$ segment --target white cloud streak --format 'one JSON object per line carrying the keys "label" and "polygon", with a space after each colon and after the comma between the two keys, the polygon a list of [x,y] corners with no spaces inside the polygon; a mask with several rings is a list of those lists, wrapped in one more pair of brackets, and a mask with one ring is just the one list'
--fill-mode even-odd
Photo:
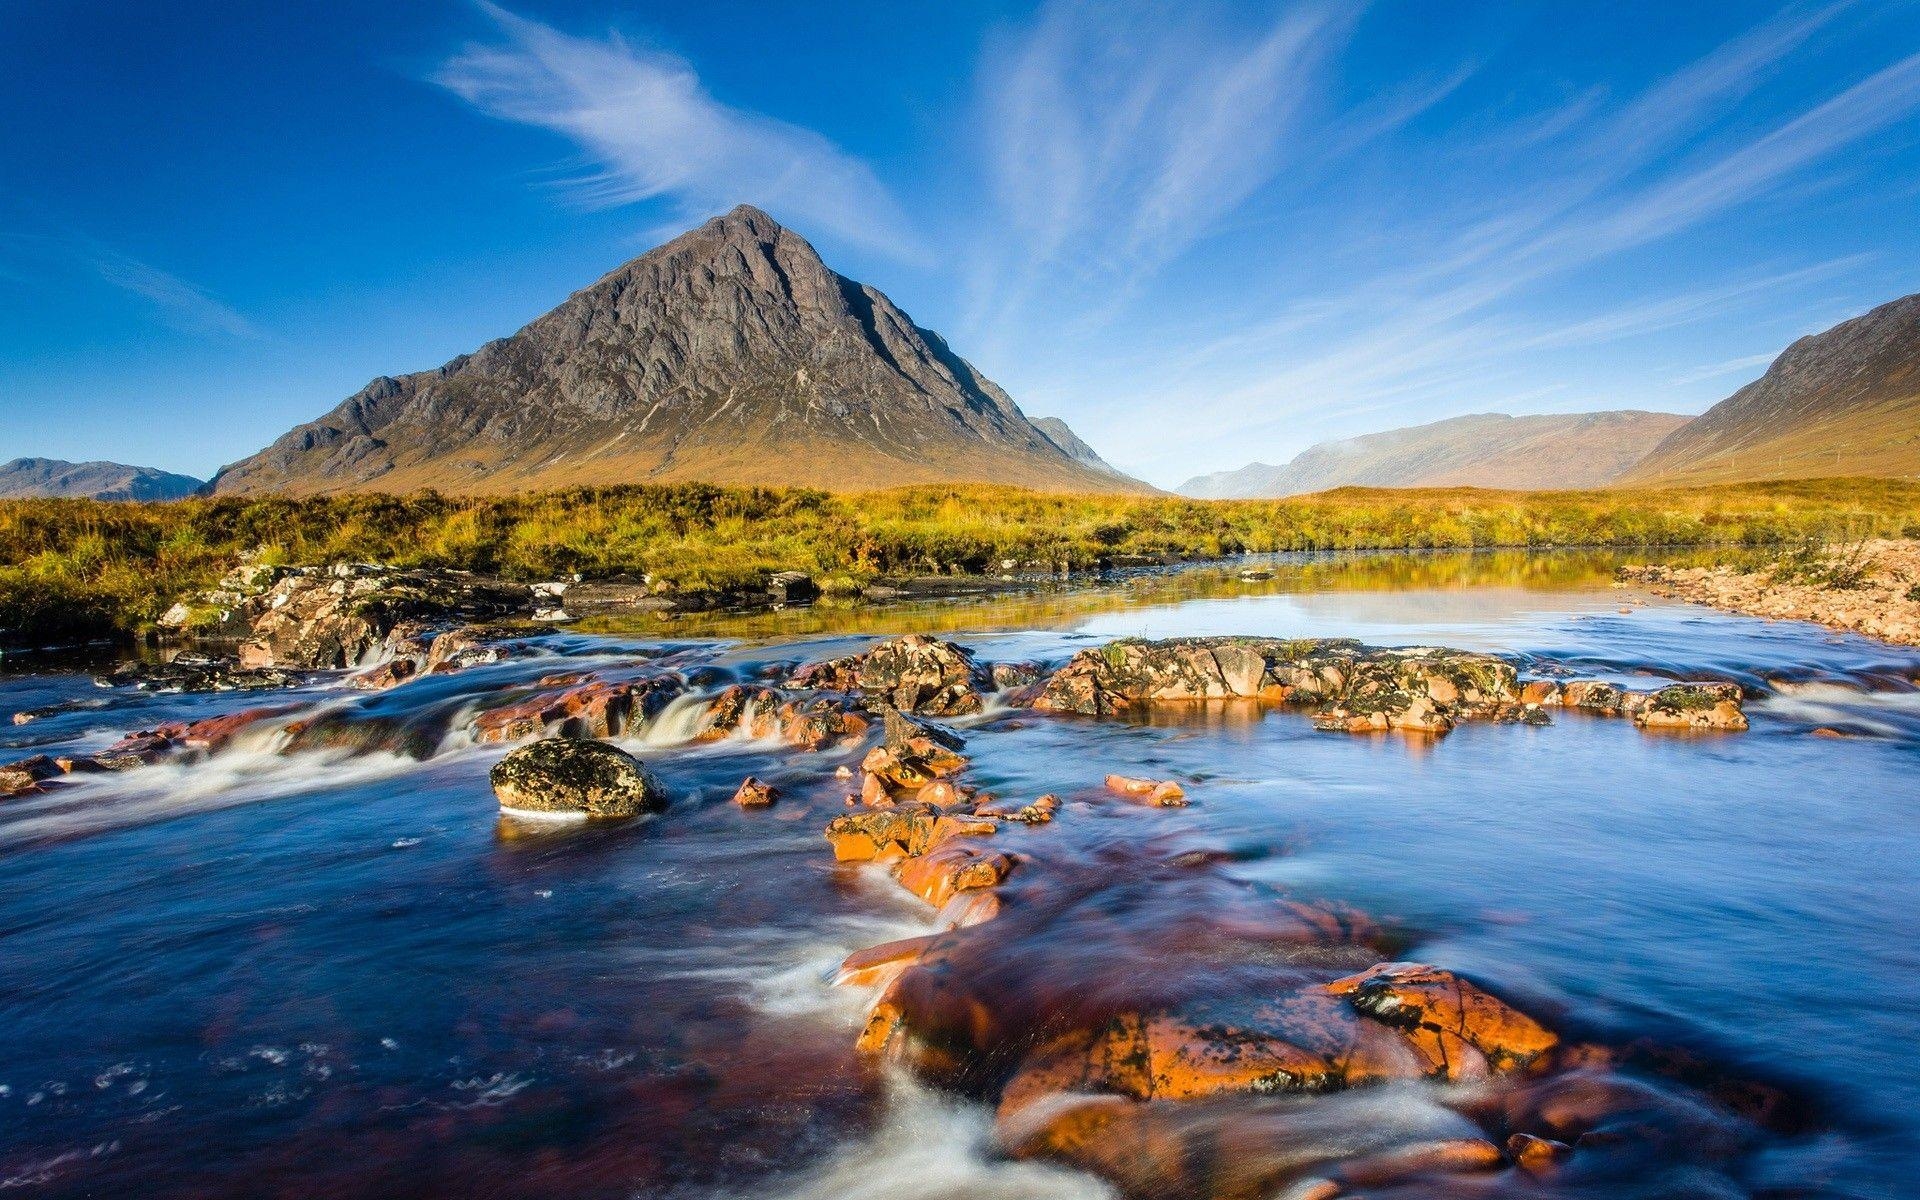
{"label": "white cloud streak", "polygon": [[[0,266],[0,279],[31,285],[44,273],[91,277],[140,301],[154,319],[175,330],[188,334],[251,338],[263,336],[250,319],[197,284],[128,255],[96,239],[74,231],[0,234],[0,244],[15,256],[16,267]],[[32,269],[18,269],[21,262],[33,263]]]}
{"label": "white cloud streak", "polygon": [[[1700,322],[1857,267],[1870,256],[1858,255],[1661,294],[1577,305],[1592,289],[1548,287],[1725,216],[1787,188],[1815,181],[1814,172],[1920,110],[1920,55],[1897,61],[1758,132],[1739,108],[1849,5],[1786,9],[1620,103],[1591,87],[1522,130],[1500,120],[1480,145],[1462,133],[1445,140],[1441,170],[1402,162],[1414,195],[1392,186],[1343,188],[1344,211],[1331,217],[1288,199],[1258,214],[1267,229],[1297,223],[1299,236],[1243,239],[1247,276],[1269,261],[1278,279],[1265,310],[1245,297],[1183,350],[1162,348],[1125,386],[1127,395],[1102,397],[1106,426],[1126,430],[1119,409],[1141,406],[1181,412],[1179,422],[1157,422],[1132,446],[1110,446],[1110,457],[1166,480],[1197,466],[1238,466],[1194,460],[1219,453],[1278,458],[1324,427],[1350,425],[1361,415],[1398,409],[1417,421],[1486,408],[1488,392],[1502,379],[1539,379],[1544,354],[1646,336]],[[1289,154],[1310,169],[1313,149],[1338,149],[1341,132],[1365,125],[1351,110],[1291,132]],[[1228,189],[1221,208],[1195,209],[1197,229],[1241,219],[1251,191]],[[1672,382],[1652,378],[1614,403],[1644,404]],[[1295,112],[1305,107],[1296,90],[1313,86],[1297,72],[1288,76]],[[1269,125],[1241,120],[1247,139],[1264,138]],[[1156,163],[1149,140],[1139,170]],[[1277,436],[1287,442],[1248,445],[1246,440]]]}
{"label": "white cloud streak", "polygon": [[240,338],[256,338],[261,333],[249,319],[190,281],[96,244],[85,253],[92,269],[105,282],[147,302],[162,322],[182,332],[197,334],[219,334]]}
{"label": "white cloud streak", "polygon": [[977,326],[1018,320],[1025,303],[1042,293],[1053,307],[1061,287],[1079,289],[1105,308],[1212,230],[1278,172],[1302,109],[1322,85],[1318,70],[1342,43],[1358,9],[1300,5],[1253,31],[1206,23],[1187,9],[1152,3],[1093,4],[1080,0],[1054,0],[1027,28],[989,45],[980,78],[986,163],[998,209],[991,248],[978,257],[971,317]]}
{"label": "white cloud streak", "polygon": [[443,64],[432,79],[491,117],[551,130],[570,140],[594,167],[568,184],[572,195],[589,206],[613,206],[666,197],[688,217],[705,216],[750,201],[808,229],[825,230],[852,244],[896,257],[915,258],[919,251],[897,206],[869,167],[814,131],[724,104],[711,96],[690,64],[670,54],[630,44],[616,34],[603,41],[571,36],[482,0],[479,6],[499,27],[505,43],[469,46]]}

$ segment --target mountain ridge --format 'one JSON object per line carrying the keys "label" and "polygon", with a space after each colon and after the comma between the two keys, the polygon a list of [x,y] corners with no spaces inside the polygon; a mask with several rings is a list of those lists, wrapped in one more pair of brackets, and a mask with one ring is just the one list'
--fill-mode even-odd
{"label": "mountain ridge", "polygon": [[1482,487],[1521,490],[1555,490],[1606,486],[1689,419],[1683,415],[1635,410],[1609,410],[1591,413],[1514,416],[1494,413],[1476,414],[1315,444],[1281,466],[1255,462],[1237,470],[1196,476],[1174,489],[1180,494],[1203,499],[1261,498],[1303,494],[1347,486],[1388,487]]}
{"label": "mountain ridge", "polygon": [[1632,484],[1692,484],[1791,478],[1920,475],[1920,293],[1898,298],[1819,333],[1797,339],[1776,358],[1765,373],[1660,442],[1620,482]]}
{"label": "mountain ridge", "polygon": [[259,453],[223,469],[212,483],[217,494],[438,490],[479,494],[594,484],[665,482],[796,485],[852,490],[920,483],[987,482],[1066,491],[1151,491],[1145,484],[1080,461],[1025,416],[1005,392],[875,288],[832,272],[805,240],[758,209],[743,205],[618,267],[517,331],[428,371],[377,378],[323,417],[296,427]]}
{"label": "mountain ridge", "polygon": [[107,461],[72,462],[58,459],[22,457],[0,465],[0,499],[22,499],[64,497],[119,501],[166,501],[194,495],[206,485],[201,480],[152,468]]}

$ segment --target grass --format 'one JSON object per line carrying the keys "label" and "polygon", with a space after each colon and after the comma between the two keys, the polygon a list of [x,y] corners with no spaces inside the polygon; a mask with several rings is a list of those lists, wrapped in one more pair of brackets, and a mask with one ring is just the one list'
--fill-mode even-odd
{"label": "grass", "polygon": [[1818,537],[1811,537],[1779,555],[1774,561],[1768,574],[1771,581],[1777,584],[1796,584],[1832,590],[1856,590],[1865,587],[1877,567],[1868,553],[1863,539],[1839,545],[1832,544]]}
{"label": "grass", "polygon": [[359,561],[465,569],[526,581],[568,576],[648,575],[663,589],[722,590],[757,587],[775,569],[805,570],[844,592],[878,576],[997,573],[1005,566],[1081,569],[1121,555],[1215,556],[1287,550],[1702,545],[1758,548],[1920,534],[1920,483],[1902,480],[1825,480],[1634,491],[1550,492],[1344,490],[1285,500],[1207,502],[1165,497],[1048,494],[993,487],[919,487],[851,495],[791,489],[678,485],[580,489],[507,497],[449,497],[436,494],[196,499],[149,505],[68,500],[0,501],[0,642],[31,644],[137,634],[185,592],[206,588],[249,551],[287,564]]}

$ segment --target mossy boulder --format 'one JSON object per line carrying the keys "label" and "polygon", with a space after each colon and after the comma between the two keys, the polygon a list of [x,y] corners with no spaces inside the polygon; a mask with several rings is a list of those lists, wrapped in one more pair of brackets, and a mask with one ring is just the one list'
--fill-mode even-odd
{"label": "mossy boulder", "polygon": [[552,737],[519,748],[493,766],[489,779],[502,808],[549,813],[581,813],[592,817],[622,818],[665,809],[668,800],[660,783],[638,759],[605,742]]}

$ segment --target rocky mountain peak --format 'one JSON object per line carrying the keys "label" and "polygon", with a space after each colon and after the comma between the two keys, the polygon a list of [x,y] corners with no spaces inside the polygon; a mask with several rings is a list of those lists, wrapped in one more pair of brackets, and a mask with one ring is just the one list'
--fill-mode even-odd
{"label": "rocky mountain peak", "polygon": [[998,482],[1068,490],[1139,490],[1145,485],[1091,466],[1037,428],[999,388],[876,289],[833,272],[807,241],[755,207],[742,205],[622,265],[515,333],[429,372],[378,379],[325,417],[290,432],[265,451],[220,473],[218,492],[381,490],[503,491],[585,484],[680,481],[797,484],[843,489],[954,481]]}

